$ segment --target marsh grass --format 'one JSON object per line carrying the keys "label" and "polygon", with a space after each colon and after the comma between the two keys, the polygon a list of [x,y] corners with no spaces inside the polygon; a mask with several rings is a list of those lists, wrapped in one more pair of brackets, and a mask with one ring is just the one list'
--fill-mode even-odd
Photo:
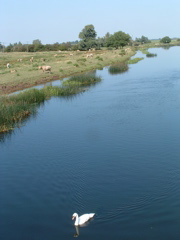
{"label": "marsh grass", "polygon": [[150,52],[146,49],[140,49],[143,54],[148,54]]}
{"label": "marsh grass", "polygon": [[135,59],[131,59],[126,63],[130,64],[134,64],[144,59],[145,58],[133,58]]}
{"label": "marsh grass", "polygon": [[32,114],[36,111],[35,107],[34,107],[30,104],[23,101],[20,101],[16,102],[16,100],[10,97],[5,97],[4,99],[0,99],[0,132],[3,132],[11,130],[15,127],[18,127],[25,118],[26,118]]}
{"label": "marsh grass", "polygon": [[36,89],[32,89],[21,92],[21,93],[8,96],[4,96],[0,98],[0,132],[5,132],[13,129],[13,128],[21,126],[22,122],[31,115],[36,113],[38,106],[44,103],[44,101],[52,97],[52,96],[57,97],[66,97],[74,95],[84,91],[85,90],[81,87],[93,84],[101,80],[101,78],[96,76],[88,75],[75,76],[63,82],[63,87],[47,86],[40,90]]}
{"label": "marsh grass", "polygon": [[76,76],[73,76],[67,80],[62,83],[64,87],[65,86],[87,86],[101,81],[101,78],[94,75],[80,75]]}
{"label": "marsh grass", "polygon": [[145,57],[156,57],[157,55],[158,54],[149,53],[145,55],[147,56]]}
{"label": "marsh grass", "polygon": [[121,63],[114,65],[110,66],[108,70],[110,74],[117,74],[122,73],[128,71],[129,68],[127,63]]}

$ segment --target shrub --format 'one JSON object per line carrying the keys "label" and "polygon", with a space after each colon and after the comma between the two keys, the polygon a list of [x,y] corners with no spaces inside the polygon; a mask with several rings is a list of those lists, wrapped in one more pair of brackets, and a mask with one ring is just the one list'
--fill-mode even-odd
{"label": "shrub", "polygon": [[74,64],[73,65],[73,66],[78,67],[80,66],[76,63]]}
{"label": "shrub", "polygon": [[120,53],[118,54],[122,56],[125,55],[125,50],[123,48]]}
{"label": "shrub", "polygon": [[103,58],[98,56],[95,58],[98,59],[98,60],[103,61]]}
{"label": "shrub", "polygon": [[79,62],[86,62],[88,60],[85,58],[81,58],[76,60]]}

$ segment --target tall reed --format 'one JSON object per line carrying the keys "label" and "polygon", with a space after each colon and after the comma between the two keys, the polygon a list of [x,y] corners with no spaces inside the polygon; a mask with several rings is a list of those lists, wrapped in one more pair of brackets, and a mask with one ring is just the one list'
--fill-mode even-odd
{"label": "tall reed", "polygon": [[37,112],[37,107],[41,104],[47,99],[53,96],[61,96],[63,97],[77,94],[85,90],[80,86],[85,86],[90,85],[101,80],[101,78],[90,75],[82,75],[80,76],[73,77],[64,82],[62,87],[58,87],[48,86],[43,88],[39,90],[37,89],[33,89],[27,90],[18,94],[13,95],[0,98],[0,132],[5,132],[11,130],[15,127],[20,126],[20,125],[24,119]]}
{"label": "tall reed", "polygon": [[114,65],[110,66],[108,70],[110,74],[117,74],[122,73],[128,71],[129,68],[127,63],[121,63]]}

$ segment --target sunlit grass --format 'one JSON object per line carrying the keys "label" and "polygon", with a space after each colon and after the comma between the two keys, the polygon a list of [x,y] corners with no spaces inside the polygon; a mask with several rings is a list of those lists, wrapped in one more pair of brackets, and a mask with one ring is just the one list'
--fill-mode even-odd
{"label": "sunlit grass", "polygon": [[134,64],[144,59],[145,58],[133,58],[135,59],[130,59],[128,62],[128,64]]}
{"label": "sunlit grass", "polygon": [[[52,80],[59,79],[76,74],[82,73],[96,69],[101,65],[101,67],[107,66],[113,63],[119,62],[126,61],[136,53],[133,47],[132,47],[130,52],[123,56],[120,55],[121,49],[113,50],[105,50],[105,49],[94,51],[92,57],[87,57],[87,52],[83,51],[77,52],[73,51],[59,52],[42,52],[30,53],[24,52],[0,53],[0,94],[8,93],[33,86],[42,83],[48,82]],[[44,65],[51,66],[52,72],[51,74],[42,71],[38,69],[38,67]],[[10,63],[10,69],[5,68],[7,63]],[[32,56],[34,60],[32,64],[29,60]],[[11,73],[11,70],[16,70],[16,73]],[[17,61],[18,59],[22,59],[22,62]],[[73,56],[69,55],[73,52]]]}

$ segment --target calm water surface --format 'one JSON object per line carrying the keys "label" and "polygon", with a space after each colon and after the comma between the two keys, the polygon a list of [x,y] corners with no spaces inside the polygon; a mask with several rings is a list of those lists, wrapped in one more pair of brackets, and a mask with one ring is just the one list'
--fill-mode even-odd
{"label": "calm water surface", "polygon": [[[71,217],[74,212],[81,214],[95,211],[96,215],[87,227],[79,228],[79,239],[128,240],[180,240],[180,234],[180,103],[180,47],[173,47],[168,50],[160,49],[150,49],[150,52],[157,53],[157,58],[147,58],[135,65],[130,65],[129,71],[123,74],[110,75],[106,66],[103,71],[96,70],[97,75],[102,76],[103,81],[82,94],[67,99],[61,98],[53,98],[40,107],[37,116],[28,120],[22,127],[7,135],[0,135],[0,239],[5,240],[49,240],[72,239],[77,230],[74,226]],[[141,52],[136,54],[141,57]]]}

